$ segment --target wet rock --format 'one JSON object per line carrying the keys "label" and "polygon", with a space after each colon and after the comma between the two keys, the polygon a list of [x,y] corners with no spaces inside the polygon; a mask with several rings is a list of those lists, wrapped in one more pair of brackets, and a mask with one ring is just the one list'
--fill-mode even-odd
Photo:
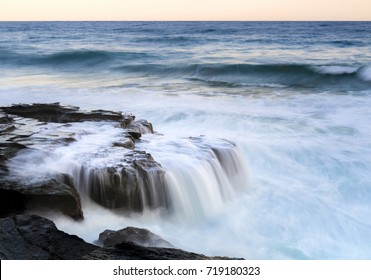
{"label": "wet rock", "polygon": [[10,117],[4,114],[0,111],[0,135],[7,133],[15,129],[15,126],[13,124],[13,118]]}
{"label": "wet rock", "polygon": [[117,142],[113,143],[113,146],[116,147],[121,147],[132,150],[136,147],[135,146],[134,140],[128,133],[128,137],[127,135],[122,142]]}
{"label": "wet rock", "polygon": [[57,229],[52,221],[35,215],[23,214],[0,219],[0,259],[11,260],[39,260],[62,259],[72,260],[73,259],[81,259],[82,256],[98,248],[97,246],[85,242],[80,238],[74,235],[67,234]]}
{"label": "wet rock", "polygon": [[[1,201],[5,203],[2,210],[1,216],[6,216],[13,212],[28,211],[59,211],[77,220],[83,219],[83,213],[81,207],[80,197],[75,188],[72,186],[62,183],[55,179],[46,179],[46,180],[33,183],[25,181],[7,180],[3,178],[0,182],[0,191]],[[12,199],[6,202],[7,198]]]}
{"label": "wet rock", "polygon": [[130,129],[134,131],[138,132],[142,134],[150,133],[154,133],[152,124],[147,121],[148,120],[141,120],[135,121],[130,125],[129,125],[128,129]]}
{"label": "wet rock", "polygon": [[210,257],[203,255],[184,251],[179,249],[146,247],[129,242],[122,242],[114,246],[107,248],[101,248],[92,244],[87,243],[77,236],[68,234],[58,230],[53,222],[45,218],[35,215],[24,214],[7,217],[0,219],[0,259],[5,260],[99,260],[196,260],[231,259],[226,257]]}
{"label": "wet rock", "polygon": [[23,213],[26,209],[24,196],[19,192],[14,190],[8,189],[3,189],[0,185],[0,218],[6,217],[11,215]]}
{"label": "wet rock", "polygon": [[87,260],[229,260],[234,258],[222,257],[211,257],[191,252],[184,251],[179,249],[169,248],[162,248],[146,247],[142,246],[129,242],[123,242],[112,247],[108,248],[99,248],[95,250],[90,252],[82,257],[82,259]]}
{"label": "wet rock", "polygon": [[114,246],[123,242],[131,242],[138,245],[146,247],[174,248],[174,246],[159,236],[146,229],[131,227],[127,227],[117,231],[110,230],[106,230],[99,235],[99,240],[103,245],[105,247],[110,247]]}
{"label": "wet rock", "polygon": [[133,139],[138,140],[140,139],[142,135],[141,132],[129,129],[128,128],[127,132]]}
{"label": "wet rock", "polygon": [[[57,186],[55,181],[48,181],[47,187],[43,186],[44,191],[61,187],[60,192],[54,191],[54,198],[49,198],[50,203],[41,203],[41,199],[50,195],[40,192],[40,186],[32,186],[33,193],[25,190],[27,185],[23,177],[22,183],[13,180],[4,184],[2,188],[9,187],[25,196],[24,203],[26,209],[33,209],[39,206],[46,209],[59,209],[64,213],[76,219],[82,217],[78,196],[73,187],[68,196],[63,193],[67,190],[63,183],[71,186],[72,181],[94,201],[107,208],[139,212],[145,209],[151,209],[169,206],[164,185],[164,172],[159,164],[148,153],[135,151],[135,140],[139,140],[142,133],[152,133],[153,129],[151,124],[145,120],[136,121],[134,115],[124,115],[118,112],[100,110],[90,111],[80,111],[78,107],[70,106],[62,106],[58,103],[44,104],[37,103],[35,104],[19,104],[1,108],[1,123],[15,125],[15,130],[0,135],[0,174],[5,175],[13,162],[6,164],[8,160],[16,155],[19,150],[28,148],[47,149],[51,146],[68,146],[81,136],[70,130],[73,122],[94,121],[113,121],[123,128],[123,141],[113,143],[112,148],[122,147],[133,151],[123,155],[122,161],[114,166],[92,168],[82,165],[73,175],[71,182],[65,182],[65,178],[59,179],[61,183]],[[61,123],[61,125],[49,125],[48,122]],[[57,174],[52,174],[50,178],[46,178],[44,181],[54,178]],[[41,181],[37,184],[42,185],[46,182]]]}
{"label": "wet rock", "polygon": [[125,154],[121,163],[116,166],[101,168],[90,168],[83,166],[75,172],[74,178],[81,189],[88,191],[88,196],[97,203],[107,208],[114,209],[119,209],[128,212],[141,212],[146,209],[169,208],[170,201],[164,178],[165,173],[160,164],[155,161],[150,154],[140,151],[132,151]]}
{"label": "wet rock", "polygon": [[6,161],[13,157],[21,150],[26,149],[26,146],[25,146],[21,144],[10,142],[0,142],[0,176],[2,177],[6,175],[8,171],[8,169],[6,165]]}
{"label": "wet rock", "polygon": [[46,104],[40,103],[35,103],[33,104],[22,104],[14,105],[7,107],[1,107],[1,109],[8,114],[11,114],[24,117],[36,119],[43,122],[47,122],[66,123],[70,122],[93,121],[119,121],[123,119],[122,113],[117,112],[101,110],[89,111],[85,112],[79,110],[79,107],[71,106],[61,106],[60,103],[50,103]]}

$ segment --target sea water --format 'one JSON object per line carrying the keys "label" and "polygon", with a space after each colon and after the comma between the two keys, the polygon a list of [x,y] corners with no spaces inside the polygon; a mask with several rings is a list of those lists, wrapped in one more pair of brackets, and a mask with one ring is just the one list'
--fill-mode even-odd
{"label": "sea water", "polygon": [[[14,103],[55,102],[79,106],[83,109],[100,109],[117,110],[133,114],[152,123],[157,134],[143,136],[137,148],[149,152],[164,167],[177,207],[165,215],[161,210],[146,211],[141,214],[124,215],[103,208],[83,198],[84,221],[77,223],[64,216],[48,214],[60,229],[93,243],[103,230],[134,226],[147,228],[180,248],[209,255],[223,255],[257,259],[371,259],[371,22],[0,22],[0,106]],[[67,171],[71,164],[84,160],[95,166],[109,164],[118,156],[109,152],[96,156],[96,152],[116,140],[119,131],[109,124],[78,124],[70,128],[72,134],[82,130],[86,135],[68,147],[57,147],[46,152],[46,147],[38,147],[45,152],[11,161],[14,168],[22,162],[22,172]],[[210,164],[209,154],[190,142],[188,137],[200,137],[208,145],[222,145],[223,141],[236,144],[233,156],[226,159],[229,167],[238,164],[238,176],[231,179],[218,164]]]}

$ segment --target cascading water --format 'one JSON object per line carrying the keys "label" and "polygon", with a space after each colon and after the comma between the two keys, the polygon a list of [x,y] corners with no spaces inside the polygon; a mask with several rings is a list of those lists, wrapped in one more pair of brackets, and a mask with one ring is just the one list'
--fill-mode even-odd
{"label": "cascading water", "polygon": [[[56,102],[77,106],[87,110],[101,109],[128,112],[152,122],[158,132],[165,135],[145,134],[135,145],[136,150],[149,152],[164,172],[163,179],[164,200],[154,197],[158,190],[157,184],[150,196],[160,203],[151,208],[144,192],[142,202],[130,207],[140,209],[129,216],[100,206],[88,199],[90,186],[84,178],[96,177],[94,189],[100,190],[107,181],[111,184],[123,175],[120,164],[133,147],[126,141],[121,129],[106,123],[78,123],[58,129],[54,124],[33,126],[23,119],[22,134],[41,139],[30,154],[22,152],[9,163],[16,177],[36,178],[39,173],[55,174],[62,172],[73,177],[73,183],[80,187],[85,220],[79,224],[61,215],[51,216],[58,228],[93,243],[101,231],[132,226],[147,228],[182,249],[212,255],[239,256],[252,259],[371,259],[371,209],[371,125],[371,49],[370,22],[67,22],[18,22],[2,22],[0,26],[1,33],[0,66],[0,105],[7,106],[13,103]],[[104,194],[100,192],[94,200],[103,200]],[[44,138],[50,138],[49,144],[41,143]],[[237,146],[232,145],[221,138],[233,141]],[[135,197],[141,196],[143,192],[135,191]]]}
{"label": "cascading water", "polygon": [[[52,176],[67,184],[75,186],[84,200],[89,199],[106,208],[116,210],[126,215],[158,209],[173,216],[191,221],[214,215],[222,208],[224,203],[232,198],[236,192],[246,189],[248,178],[243,161],[235,144],[224,139],[209,139],[203,136],[168,140],[166,136],[155,134],[148,134],[143,137],[143,141],[138,143],[137,148],[148,151],[155,155],[154,158],[148,153],[137,150],[131,150],[112,144],[121,141],[123,132],[112,123],[98,123],[90,122],[65,125],[45,125],[38,133],[36,127],[40,124],[36,122],[33,129],[35,133],[30,138],[34,139],[33,149],[22,153],[11,160],[9,166],[13,176],[29,178],[37,171],[39,177]],[[56,139],[49,139],[51,135],[74,135],[74,142],[56,146]]]}
{"label": "cascading water", "polygon": [[161,162],[166,172],[165,178],[168,190],[171,197],[173,213],[177,215],[179,219],[185,219],[191,221],[196,221],[209,216],[213,216],[221,210],[226,202],[231,200],[236,193],[246,190],[249,182],[248,181],[247,169],[240,152],[235,144],[226,140],[220,139],[212,139],[205,137],[194,137],[168,140],[166,137],[162,137],[147,135],[148,142],[141,144],[143,146]]}

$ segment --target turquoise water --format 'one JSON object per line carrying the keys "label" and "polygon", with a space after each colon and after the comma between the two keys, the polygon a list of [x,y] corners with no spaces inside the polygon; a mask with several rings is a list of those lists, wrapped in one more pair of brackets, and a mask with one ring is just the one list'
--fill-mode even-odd
{"label": "turquoise water", "polygon": [[[62,217],[52,216],[58,227],[93,242],[104,229],[122,228],[129,225],[147,227],[180,248],[207,254],[237,256],[254,259],[371,259],[371,109],[371,22],[0,22],[0,106],[15,103],[48,102],[77,105],[84,109],[106,109],[127,112],[149,120],[163,137],[145,136],[139,147],[150,152],[169,174],[171,186],[188,198],[192,189],[195,196],[173,212],[169,217],[155,211],[134,217],[120,216],[90,203],[84,204],[85,222],[78,224]],[[199,151],[183,139],[187,137],[205,135],[210,143],[217,143],[221,138],[236,142],[242,179],[227,183],[240,187],[224,201],[217,196],[215,174],[206,167]],[[116,137],[114,128],[95,129],[91,126],[89,142],[104,143]],[[83,151],[90,151],[83,138],[69,153],[69,161],[77,160]],[[45,168],[49,159],[39,165]],[[65,162],[54,168],[63,168]]]}

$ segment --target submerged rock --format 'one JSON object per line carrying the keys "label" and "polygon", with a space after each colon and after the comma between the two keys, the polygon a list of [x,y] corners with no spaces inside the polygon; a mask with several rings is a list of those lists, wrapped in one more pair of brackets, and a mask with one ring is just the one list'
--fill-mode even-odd
{"label": "submerged rock", "polygon": [[117,231],[110,230],[106,230],[99,235],[99,240],[103,245],[105,247],[111,247],[119,244],[123,242],[131,242],[138,245],[146,247],[174,248],[174,246],[159,236],[146,229],[131,227],[127,227]]}

